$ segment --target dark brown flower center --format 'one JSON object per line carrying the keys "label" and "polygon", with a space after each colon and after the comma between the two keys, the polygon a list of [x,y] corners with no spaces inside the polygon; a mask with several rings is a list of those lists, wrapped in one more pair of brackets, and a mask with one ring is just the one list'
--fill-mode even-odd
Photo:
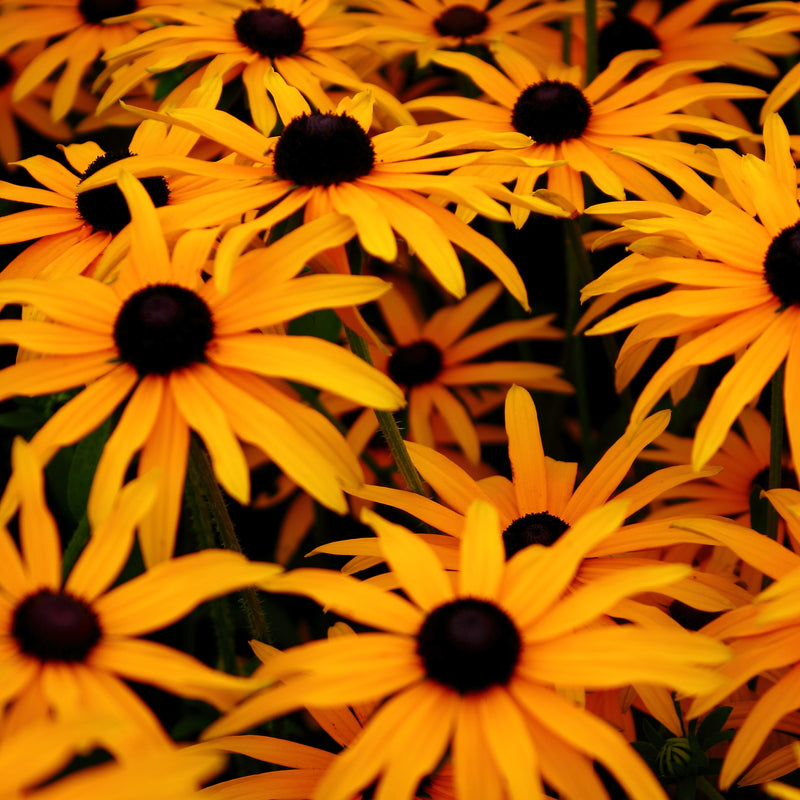
{"label": "dark brown flower center", "polygon": [[375,157],[372,141],[355,119],[345,114],[312,112],[295,118],[288,124],[279,138],[274,151],[274,170],[282,178],[304,186],[327,186],[343,182],[349,182],[368,174],[373,168]]}
{"label": "dark brown flower center", "polygon": [[66,593],[44,589],[23,599],[14,611],[11,632],[22,652],[41,661],[56,661],[83,662],[102,636],[98,618],[87,603]]}
{"label": "dark brown flower center", "polygon": [[[598,34],[598,66],[601,71],[606,69],[615,56],[628,51],[637,50],[660,49],[660,40],[652,28],[625,14],[618,12],[611,21],[601,28]],[[633,78],[643,67],[639,67],[632,75]]]}
{"label": "dark brown flower center", "polygon": [[234,28],[237,37],[242,44],[263,57],[271,58],[294,55],[300,52],[303,46],[305,33],[299,21],[292,15],[274,8],[260,8],[243,11],[235,21]]}
{"label": "dark brown flower center", "polygon": [[550,546],[565,532],[569,529],[569,525],[561,519],[547,512],[537,512],[528,514],[513,521],[503,532],[503,540],[507,559],[529,546],[535,544]]}
{"label": "dark brown flower center", "polygon": [[518,660],[521,648],[521,638],[515,625],[508,615],[493,603],[473,598],[461,598],[440,606],[429,613],[417,637],[417,651],[421,658],[428,677],[463,694],[482,691],[494,685],[504,685],[510,680]]}
{"label": "dark brown flower center", "polygon": [[774,237],[768,248],[764,261],[764,272],[765,278],[774,295],[781,301],[782,306],[790,306],[800,303],[800,221],[792,226],[784,229]]}
{"label": "dark brown flower center", "polygon": [[[130,211],[124,196],[116,184],[110,184],[77,194],[77,207],[79,215],[96,231],[107,231],[115,234],[122,230],[131,220]],[[141,178],[142,184],[156,207],[165,206],[169,200],[170,193],[166,178],[158,176]],[[95,159],[81,176],[82,181],[97,172],[103,167],[134,155],[128,150],[110,151]]]}
{"label": "dark brown flower center", "polygon": [[130,14],[136,11],[139,8],[137,0],[79,0],[78,9],[88,24],[101,24],[105,19]]}
{"label": "dark brown flower center", "polygon": [[432,342],[426,339],[421,339],[410,344],[398,347],[392,354],[388,363],[388,371],[390,376],[397,384],[407,387],[418,386],[435,380],[442,370],[443,358],[441,350]]}
{"label": "dark brown flower center", "polygon": [[165,374],[206,360],[206,347],[213,338],[214,328],[211,312],[205,302],[191,290],[172,284],[157,284],[145,288],[130,296],[118,314],[114,330],[114,337],[122,361],[132,365],[141,376],[152,374]]}
{"label": "dark brown flower center", "polygon": [[435,29],[442,36],[453,36],[463,40],[484,32],[489,25],[489,18],[484,12],[470,5],[464,4],[456,4],[446,9],[434,22]]}
{"label": "dark brown flower center", "polygon": [[537,142],[555,144],[581,136],[585,130],[591,117],[591,106],[581,91],[572,83],[555,80],[545,80],[527,87],[519,96],[513,108],[511,121],[516,130],[529,136]]}

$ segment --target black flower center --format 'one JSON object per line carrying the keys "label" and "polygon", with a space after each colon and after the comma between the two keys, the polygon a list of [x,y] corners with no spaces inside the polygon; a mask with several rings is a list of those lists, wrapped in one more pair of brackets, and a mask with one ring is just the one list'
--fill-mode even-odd
{"label": "black flower center", "polygon": [[11,632],[23,653],[43,661],[59,661],[76,662],[83,661],[101,638],[101,629],[96,615],[86,603],[66,593],[54,592],[48,589],[44,589],[21,600],[14,612]]}
{"label": "black flower center", "polygon": [[205,351],[214,334],[212,315],[206,303],[195,293],[180,286],[169,284],[157,284],[145,288],[130,296],[118,314],[114,330],[114,336],[121,360],[135,367],[140,376],[151,374],[165,374],[206,360]]}
{"label": "black flower center", "polygon": [[0,57],[0,89],[10,84],[14,76],[14,70],[12,65],[8,59]]}
{"label": "black flower center", "polygon": [[491,602],[472,598],[462,598],[447,603],[433,610],[427,617],[418,635],[417,651],[422,659],[428,677],[463,694],[482,691],[494,685],[505,685],[513,674],[521,649],[521,640],[516,627],[507,614]]}
{"label": "black flower center", "polygon": [[489,22],[488,16],[482,11],[470,5],[464,4],[459,4],[448,7],[434,22],[434,27],[441,36],[453,36],[463,40],[469,37],[483,33],[488,26]]}
{"label": "black flower center", "polygon": [[392,353],[388,363],[388,371],[391,378],[399,385],[409,387],[421,385],[434,381],[441,371],[443,364],[442,352],[435,344],[426,339],[421,339],[410,344],[399,347]]}
{"label": "black flower center", "polygon": [[243,11],[235,21],[234,28],[237,37],[242,44],[264,57],[271,58],[294,55],[301,51],[304,41],[305,30],[295,17],[283,11],[271,8],[260,8]]}
{"label": "black flower center", "polygon": [[274,151],[274,170],[282,178],[303,186],[327,186],[342,182],[350,182],[369,173],[374,165],[375,155],[371,140],[355,119],[347,115],[314,112],[295,118],[288,124],[279,138]]}
{"label": "black flower center", "polygon": [[764,261],[764,270],[765,278],[774,295],[780,300],[783,306],[788,306],[800,303],[800,221],[792,226],[784,229],[774,237],[767,251]]}
{"label": "black flower center", "polygon": [[[116,184],[110,184],[77,194],[77,208],[80,215],[95,231],[107,231],[115,234],[122,230],[131,220],[130,211],[124,196]],[[165,206],[169,199],[169,188],[165,177],[156,176],[140,179],[155,207]],[[129,150],[109,151],[95,159],[80,177],[84,180],[104,167],[133,155]]]}
{"label": "black flower center", "polygon": [[670,605],[668,610],[669,616],[677,622],[684,628],[691,631],[698,631],[703,627],[718,617],[719,617],[721,612],[714,612],[697,609],[678,600],[674,600]]}
{"label": "black flower center", "polygon": [[509,559],[518,552],[533,544],[548,546],[552,545],[563,533],[569,529],[569,525],[561,519],[547,512],[537,512],[528,514],[513,521],[503,532],[503,540],[505,548],[506,558]]}
{"label": "black flower center", "polygon": [[612,21],[601,28],[598,35],[598,66],[601,71],[606,69],[614,57],[624,52],[635,50],[660,49],[659,39],[652,28],[622,13],[617,13]]}
{"label": "black flower center", "polygon": [[512,111],[512,125],[520,132],[529,136],[537,142],[555,144],[581,136],[585,130],[591,117],[591,105],[580,90],[574,85],[568,82],[553,80],[545,80],[527,87],[519,96]]}
{"label": "black flower center", "polygon": [[88,24],[101,24],[105,19],[129,14],[135,12],[138,8],[138,4],[137,0],[79,0],[78,9]]}

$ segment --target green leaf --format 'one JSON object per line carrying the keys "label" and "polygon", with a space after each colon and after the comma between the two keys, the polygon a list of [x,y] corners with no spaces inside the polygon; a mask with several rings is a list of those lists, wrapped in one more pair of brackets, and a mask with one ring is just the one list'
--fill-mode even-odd
{"label": "green leaf", "polygon": [[111,432],[112,421],[110,417],[98,428],[78,443],[74,448],[72,459],[67,480],[67,502],[69,510],[76,520],[81,520],[85,514],[89,493],[101,454]]}

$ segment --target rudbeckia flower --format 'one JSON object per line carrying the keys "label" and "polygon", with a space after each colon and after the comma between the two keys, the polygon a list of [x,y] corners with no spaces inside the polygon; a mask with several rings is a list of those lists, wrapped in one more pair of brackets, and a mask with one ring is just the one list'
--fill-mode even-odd
{"label": "rudbeckia flower", "polygon": [[373,363],[407,391],[408,439],[432,447],[437,442],[435,428],[446,430],[473,464],[480,462],[480,439],[470,412],[466,395],[488,385],[509,386],[515,384],[538,390],[570,393],[573,389],[559,374],[559,367],[528,361],[475,361],[495,348],[524,340],[555,340],[563,338],[563,332],[551,326],[554,315],[507,321],[484,329],[473,330],[476,322],[496,301],[503,289],[498,282],[489,282],[458,303],[441,308],[426,320],[398,288],[380,297],[378,303],[393,341],[388,352],[375,346],[371,348]]}
{"label": "rudbeckia flower", "polygon": [[[434,124],[441,133],[456,131],[464,135],[471,132],[476,141],[485,135],[518,132],[531,138],[528,148],[514,151],[515,157],[532,157],[541,163],[527,166],[469,166],[457,171],[515,182],[515,191],[524,196],[532,192],[540,177],[546,175],[548,189],[565,197],[579,213],[585,208],[581,174],[586,174],[601,191],[618,199],[624,199],[626,190],[646,199],[672,201],[672,196],[648,170],[616,151],[626,146],[646,147],[654,156],[667,153],[693,162],[693,145],[649,137],[665,131],[690,131],[726,139],[737,138],[747,131],[717,120],[678,112],[695,101],[714,97],[749,98],[764,96],[762,90],[735,84],[709,83],[661,91],[665,84],[676,77],[714,66],[716,62],[686,61],[655,67],[631,82],[624,81],[632,69],[657,55],[657,51],[635,51],[618,56],[588,85],[584,87],[580,68],[550,64],[545,72],[506,45],[500,44],[491,47],[497,68],[468,53],[438,52],[430,57],[435,64],[464,73],[485,93],[485,99],[435,95],[407,102],[409,110],[439,111],[459,119]],[[526,208],[511,206],[516,225],[521,225],[529,215]]]}
{"label": "rudbeckia flower", "polygon": [[[97,107],[101,111],[124,98],[128,92],[154,73],[180,68],[210,58],[208,65],[187,78],[187,85],[194,85],[205,76],[221,75],[226,84],[241,76],[254,125],[266,136],[271,135],[278,121],[275,105],[281,98],[273,92],[266,75],[274,68],[290,85],[295,87],[321,112],[334,112],[335,103],[328,94],[329,86],[338,86],[357,92],[367,86],[342,57],[344,48],[364,37],[364,25],[340,4],[331,1],[287,0],[264,4],[249,0],[238,0],[227,4],[210,4],[196,8],[164,5],[146,9],[128,19],[155,19],[160,25],[106,55],[111,83]],[[409,114],[392,95],[376,86],[370,86],[378,104],[405,124],[412,122]],[[184,84],[178,84],[177,92],[185,92]]]}
{"label": "rudbeckia flower", "polygon": [[327,770],[314,793],[316,800],[344,800],[378,779],[378,794],[404,800],[413,796],[420,781],[432,772],[450,747],[456,791],[462,800],[508,797],[521,800],[543,793],[543,780],[568,799],[607,796],[591,764],[594,759],[610,771],[633,800],[663,800],[666,796],[655,777],[616,730],[560,693],[558,689],[610,688],[636,681],[652,681],[691,694],[706,692],[720,680],[707,667],[726,659],[726,649],[713,639],[680,630],[653,631],[634,625],[595,625],[598,618],[624,596],[664,586],[686,576],[688,566],[662,564],[642,570],[635,568],[601,585],[565,594],[586,551],[616,528],[625,517],[624,503],[615,503],[589,513],[553,548],[530,548],[506,561],[498,514],[492,505],[477,499],[467,512],[455,587],[434,553],[417,535],[368,513],[363,517],[376,531],[384,554],[408,599],[340,574],[318,569],[296,570],[262,584],[269,591],[307,595],[329,609],[379,631],[307,643],[277,655],[267,651],[259,675],[284,682],[254,695],[207,729],[206,737],[233,733],[305,705],[325,707],[384,700],[359,737]]}
{"label": "rudbeckia flower", "polygon": [[137,577],[114,585],[132,550],[135,529],[153,503],[160,478],[155,472],[124,487],[105,516],[92,526],[90,539],[67,576],[62,575],[61,538],[45,500],[42,467],[32,447],[19,439],[14,442],[12,457],[18,500],[19,547],[6,527],[7,518],[0,527],[0,660],[0,709],[10,705],[3,722],[6,737],[50,716],[66,722],[92,715],[120,719],[132,728],[124,737],[112,726],[106,734],[98,727],[104,746],[123,755],[143,740],[166,739],[154,713],[125,683],[125,679],[148,683],[180,696],[200,699],[223,710],[254,689],[253,680],[220,672],[173,648],[138,637],[173,623],[206,600],[261,582],[281,569],[275,565],[248,562],[243,556],[229,551],[207,550],[170,560]]}
{"label": "rudbeckia flower", "polygon": [[[631,417],[631,427],[638,425],[664,392],[702,364],[710,364],[731,355],[741,354],[716,388],[696,428],[691,463],[697,468],[711,461],[742,409],[756,397],[785,360],[786,364],[784,399],[788,437],[794,458],[800,450],[800,417],[794,412],[800,403],[800,351],[798,334],[800,319],[800,296],[795,267],[800,241],[800,209],[798,205],[796,171],[785,124],[773,114],[764,129],[765,160],[724,150],[716,151],[720,173],[730,194],[715,191],[688,168],[679,175],[680,184],[709,212],[695,211],[667,204],[629,203],[616,209],[630,217],[625,225],[635,231],[660,238],[661,248],[639,264],[635,276],[626,265],[617,265],[583,289],[584,298],[625,290],[626,286],[643,281],[672,288],[660,296],[635,302],[595,324],[589,332],[598,334],[634,327],[628,339],[638,343],[673,336],[683,337],[674,353],[658,368],[637,399]],[[674,255],[669,243],[674,238],[682,254],[688,245],[694,249],[693,257]],[[615,203],[593,207],[598,212],[615,210]],[[642,152],[636,156],[658,167]]]}
{"label": "rudbeckia flower", "polygon": [[[50,277],[91,272],[99,257],[110,248],[109,260],[117,260],[128,245],[130,213],[125,199],[117,187],[111,184],[91,191],[79,191],[84,181],[101,169],[137,154],[148,164],[151,173],[142,181],[157,211],[160,227],[170,232],[218,224],[229,216],[224,194],[208,202],[208,193],[213,187],[224,192],[235,188],[230,173],[225,184],[208,179],[179,175],[180,164],[198,140],[198,136],[184,129],[169,129],[160,122],[146,120],[138,125],[127,148],[105,150],[92,141],[62,147],[68,166],[40,154],[18,162],[44,189],[0,181],[0,197],[35,207],[0,217],[0,245],[35,240],[0,272],[0,279],[24,277]],[[214,102],[218,86],[208,84],[188,98],[190,102],[202,105]],[[112,166],[116,177],[118,167]]]}
{"label": "rudbeckia flower", "polygon": [[63,67],[56,81],[50,110],[53,120],[61,120],[72,109],[82,81],[90,72],[98,58],[109,49],[120,46],[151,25],[145,18],[133,21],[110,22],[114,18],[156,4],[159,0],[22,0],[3,0],[0,6],[3,22],[0,28],[0,53],[5,53],[23,42],[44,42],[47,46],[27,64],[17,80],[13,94],[14,101],[22,100],[44,83],[56,70]]}
{"label": "rudbeckia flower", "polygon": [[426,65],[433,52],[464,47],[473,48],[501,41],[540,64],[547,64],[560,50],[561,35],[545,24],[573,15],[583,7],[578,3],[568,2],[531,3],[527,0],[503,0],[493,3],[482,0],[470,0],[466,2],[411,0],[366,0],[358,6],[369,11],[361,17],[368,26],[368,41],[379,42],[381,52],[391,57],[401,57],[413,52],[420,66]]}
{"label": "rudbeckia flower", "polygon": [[82,276],[50,281],[20,279],[0,282],[0,301],[31,304],[50,320],[0,320],[0,341],[16,343],[42,357],[15,364],[2,372],[0,397],[51,393],[89,384],[42,427],[32,441],[47,460],[58,447],[80,440],[124,404],[124,409],[99,462],[89,501],[90,519],[105,512],[123,481],[126,469],[139,450],[139,472],[160,466],[164,488],[155,509],[141,525],[141,547],[148,566],[171,556],[181,507],[190,431],[196,431],[208,449],[217,478],[231,496],[243,503],[249,499],[249,473],[239,440],[255,444],[322,504],[342,512],[347,509],[341,486],[360,483],[358,463],[338,431],[317,412],[296,401],[265,378],[294,380],[334,391],[364,404],[392,410],[403,404],[402,393],[388,378],[344,349],[318,338],[261,333],[258,328],[279,324],[313,310],[358,304],[378,297],[388,286],[378,278],[351,276],[296,276],[312,256],[353,236],[352,222],[338,215],[324,217],[243,258],[224,296],[201,277],[218,233],[214,230],[184,233],[170,254],[149,196],[140,182],[123,172],[118,182],[132,210],[132,252],[111,286]]}
{"label": "rudbeckia flower", "polygon": [[[225,112],[212,109],[173,109],[158,118],[185,126],[222,144],[252,162],[251,176],[257,183],[225,198],[231,212],[268,209],[253,220],[235,227],[225,235],[215,262],[215,278],[224,289],[236,258],[252,238],[302,209],[306,222],[333,211],[350,217],[364,251],[391,264],[398,256],[398,234],[443,287],[458,298],[466,293],[465,278],[455,245],[486,265],[526,309],[527,291],[515,265],[500,247],[429,196],[463,205],[494,220],[509,221],[509,213],[497,200],[520,202],[541,213],[565,216],[563,209],[536,197],[517,198],[496,180],[438,174],[479,158],[481,153],[442,154],[463,147],[474,135],[442,136],[407,125],[370,137],[374,100],[367,91],[341,100],[335,113],[313,112],[301,94],[273,72],[267,75],[268,86],[280,100],[278,105],[285,127],[280,136],[267,138]],[[86,180],[85,189],[93,189],[115,177],[111,170],[100,171]],[[489,139],[512,146],[525,145],[525,138],[514,132]],[[132,158],[123,167],[137,175],[142,161]],[[197,169],[206,174],[210,165],[198,161]],[[350,271],[345,259],[338,268]]]}

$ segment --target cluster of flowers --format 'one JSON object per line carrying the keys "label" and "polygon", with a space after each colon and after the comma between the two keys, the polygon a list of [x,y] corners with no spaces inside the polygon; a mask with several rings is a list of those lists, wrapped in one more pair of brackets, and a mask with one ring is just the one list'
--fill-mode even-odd
{"label": "cluster of flowers", "polygon": [[[0,344],[12,346],[0,372],[6,478],[0,499],[0,800],[62,800],[91,797],[232,800],[464,800],[738,798],[754,791],[796,800],[800,751],[800,525],[800,211],[796,160],[800,141],[786,128],[800,84],[800,2],[766,2],[734,10],[718,0],[617,4],[560,0],[0,0],[0,247]],[[324,567],[297,567],[309,549]]]}

